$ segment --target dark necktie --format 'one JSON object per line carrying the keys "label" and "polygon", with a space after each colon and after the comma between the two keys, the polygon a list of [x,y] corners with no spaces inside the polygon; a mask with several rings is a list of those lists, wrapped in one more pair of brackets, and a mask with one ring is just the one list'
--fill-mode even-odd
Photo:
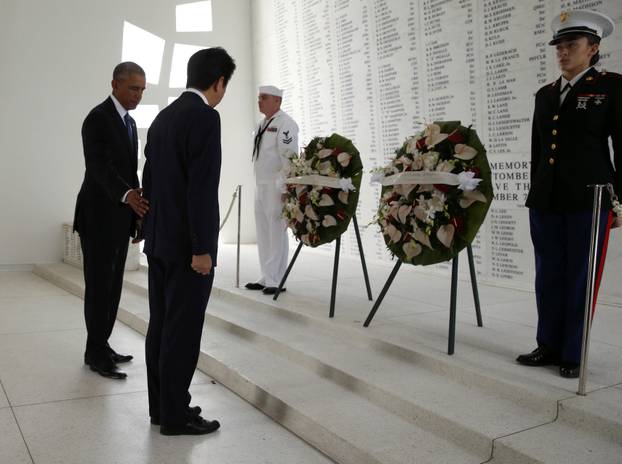
{"label": "dark necktie", "polygon": [[560,95],[560,104],[562,104],[566,97],[568,93],[572,88],[572,86],[570,82],[567,82],[563,89],[561,90]]}
{"label": "dark necktie", "polygon": [[260,126],[259,130],[255,136],[254,143],[254,147],[252,159],[254,160],[254,159],[258,158],[259,154],[259,150],[261,142],[261,139],[264,133],[267,129],[273,120],[274,118],[273,116],[267,123],[262,130],[261,126]]}
{"label": "dark necktie", "polygon": [[133,120],[129,114],[130,113],[126,113],[124,117],[124,119],[130,142],[131,145],[134,150],[134,144],[133,121]]}

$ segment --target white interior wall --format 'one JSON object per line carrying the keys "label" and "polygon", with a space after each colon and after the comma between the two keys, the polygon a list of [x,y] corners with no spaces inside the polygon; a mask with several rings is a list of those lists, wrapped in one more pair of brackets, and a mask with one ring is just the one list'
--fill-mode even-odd
{"label": "white interior wall", "polygon": [[[218,107],[222,121],[223,160],[221,184],[221,213],[225,212],[235,186],[244,183],[243,241],[254,240],[254,226],[252,222],[252,167],[249,159],[255,115],[252,70],[249,0],[212,0],[214,30],[210,32],[177,33],[175,27],[175,5],[188,1],[109,0],[105,2],[78,0],[3,0],[0,4],[0,55],[2,59],[0,78],[0,214],[0,266],[59,261],[63,251],[62,222],[71,221],[76,196],[83,178],[84,166],[80,134],[82,121],[90,109],[109,95],[112,69],[121,59],[123,22],[128,21],[165,39],[166,44],[159,86],[148,85],[141,103],[165,106],[169,96],[178,95],[180,91],[167,88],[174,42],[207,46],[221,45],[236,59],[237,67],[224,100]],[[235,216],[223,230],[222,237],[226,242],[235,239]],[[145,130],[141,129],[139,135],[144,138]]]}

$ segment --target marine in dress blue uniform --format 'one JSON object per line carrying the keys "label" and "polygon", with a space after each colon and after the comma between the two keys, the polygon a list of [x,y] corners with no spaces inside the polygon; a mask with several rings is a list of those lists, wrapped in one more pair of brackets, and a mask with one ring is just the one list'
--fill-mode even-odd
{"label": "marine in dress blue uniform", "polygon": [[[611,34],[615,25],[607,16],[593,11],[577,10],[561,14],[552,24],[554,36],[550,44],[556,46],[562,77],[537,91],[533,122],[531,160],[531,185],[526,204],[529,210],[531,236],[534,247],[536,270],[535,288],[538,312],[537,347],[533,352],[519,356],[516,362],[530,366],[559,365],[560,376],[572,378],[578,376],[580,359],[593,202],[593,191],[588,185],[611,183],[619,196],[622,190],[622,75],[595,69],[600,39]],[[603,248],[612,220],[610,199],[605,195],[601,219],[602,226],[599,241],[599,267],[602,271],[605,255]],[[613,163],[609,147],[610,138],[613,146]],[[617,226],[621,222],[617,218],[612,225]]]}

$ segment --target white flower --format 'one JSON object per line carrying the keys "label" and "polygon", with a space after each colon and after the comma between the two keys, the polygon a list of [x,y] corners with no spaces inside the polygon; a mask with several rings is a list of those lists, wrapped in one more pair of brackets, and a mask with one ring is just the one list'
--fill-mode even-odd
{"label": "white flower", "polygon": [[338,225],[336,220],[333,216],[329,215],[326,215],[323,220],[322,222],[322,226],[326,227],[330,227]]}
{"label": "white flower", "polygon": [[429,124],[425,130],[424,134],[426,138],[425,142],[429,149],[433,147],[437,144],[441,142],[446,139],[449,135],[440,132],[440,126],[436,124]]}
{"label": "white flower", "polygon": [[413,158],[412,166],[413,170],[418,171],[423,169],[424,164],[424,160],[423,155],[415,155],[414,160]]}
{"label": "white flower", "polygon": [[353,156],[346,152],[341,152],[337,157],[338,162],[344,167],[348,166]]}
{"label": "white flower", "polygon": [[482,180],[474,177],[475,173],[471,171],[464,171],[458,174],[458,179],[459,183],[458,188],[464,191],[471,191],[476,189],[478,185]]}
{"label": "white flower", "polygon": [[422,247],[416,241],[412,240],[409,241],[403,244],[402,249],[409,260],[419,255],[422,251]]}
{"label": "white flower", "polygon": [[349,194],[347,191],[343,191],[343,190],[338,193],[338,198],[340,202],[344,204],[348,204],[348,198]]}
{"label": "white flower", "polygon": [[317,156],[319,159],[323,159],[329,156],[333,153],[333,150],[328,148],[323,148],[325,149],[322,149],[317,152]]}
{"label": "white flower", "polygon": [[454,157],[463,160],[469,160],[473,159],[477,155],[477,151],[473,148],[467,145],[463,144],[456,144],[455,149],[455,153]]}
{"label": "white flower", "polygon": [[419,205],[414,208],[414,214],[416,218],[422,221],[426,221],[428,217],[426,211],[424,207],[420,205]]}
{"label": "white flower", "polygon": [[433,249],[432,245],[429,238],[427,234],[426,234],[418,227],[414,229],[413,238],[417,241],[427,246],[429,249]]}
{"label": "white flower", "polygon": [[408,196],[412,191],[412,190],[416,188],[416,184],[401,184],[396,186],[395,191],[399,194],[403,195],[404,197],[408,197]]}
{"label": "white flower", "polygon": [[464,191],[462,197],[459,201],[459,205],[464,209],[468,208],[473,202],[477,201],[485,203],[488,201],[487,200],[483,193],[477,190],[473,190],[469,191]]}
{"label": "white flower", "polygon": [[417,153],[416,145],[417,143],[417,138],[418,137],[414,136],[407,139],[405,148],[406,152],[410,154],[414,154]]}
{"label": "white flower", "polygon": [[412,205],[403,205],[399,207],[398,212],[398,217],[399,221],[403,224],[405,224],[408,216],[411,213],[412,209]]}
{"label": "white flower", "polygon": [[390,224],[385,227],[384,231],[385,235],[388,235],[392,242],[396,243],[401,239],[402,235],[402,234],[396,227],[391,224]]}
{"label": "white flower", "polygon": [[309,234],[303,234],[300,238],[303,243],[307,245],[310,245]]}
{"label": "white flower", "polygon": [[317,167],[318,168],[318,172],[323,175],[327,175],[333,170],[332,165],[330,161],[326,161],[319,163]]}
{"label": "white flower", "polygon": [[316,221],[319,219],[315,211],[312,207],[311,205],[306,205],[305,210],[305,215],[309,218]]}
{"label": "white flower", "polygon": [[440,154],[437,152],[431,151],[422,155],[423,166],[425,170],[432,171],[436,169],[436,166],[438,162]]}
{"label": "white flower", "polygon": [[324,193],[324,194],[321,195],[321,198],[318,204],[320,205],[318,206],[330,206],[334,205],[334,201],[332,199],[329,195]]}
{"label": "white flower", "polygon": [[449,248],[452,244],[455,230],[455,227],[451,224],[440,226],[436,234],[438,239],[445,247]]}

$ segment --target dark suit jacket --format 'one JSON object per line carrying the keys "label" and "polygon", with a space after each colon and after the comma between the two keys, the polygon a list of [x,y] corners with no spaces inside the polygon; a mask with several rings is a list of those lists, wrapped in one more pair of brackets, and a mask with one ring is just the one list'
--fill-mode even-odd
{"label": "dark suit jacket", "polygon": [[204,103],[198,95],[185,91],[180,97],[160,112],[149,129],[145,151],[146,160],[143,172],[144,195],[150,200],[150,209],[144,220],[143,233],[145,239],[144,252],[148,255],[173,262],[190,261],[192,255],[210,254],[214,265],[216,265],[219,228],[219,214],[218,191],[221,162],[220,119],[218,112]]}
{"label": "dark suit jacket", "polygon": [[[622,192],[622,76],[615,73],[599,72],[592,68],[571,89],[560,108],[559,101],[561,78],[537,91],[533,123],[531,159],[531,185],[526,206],[546,211],[568,212],[593,209],[593,189],[586,188],[588,184],[603,183],[612,183],[619,197]],[[606,192],[603,196],[604,207],[610,207],[609,196]],[[613,149],[613,164],[609,148],[609,137],[611,137]]]}
{"label": "dark suit jacket", "polygon": [[117,111],[110,97],[91,110],[84,121],[82,128],[82,137],[86,168],[85,175],[77,200],[74,217],[74,229],[82,236],[98,236],[121,240],[134,234],[136,218],[129,205],[121,203],[121,198],[129,189],[138,188],[137,165],[137,133],[135,125],[133,146],[129,139],[127,129],[124,122]]}

